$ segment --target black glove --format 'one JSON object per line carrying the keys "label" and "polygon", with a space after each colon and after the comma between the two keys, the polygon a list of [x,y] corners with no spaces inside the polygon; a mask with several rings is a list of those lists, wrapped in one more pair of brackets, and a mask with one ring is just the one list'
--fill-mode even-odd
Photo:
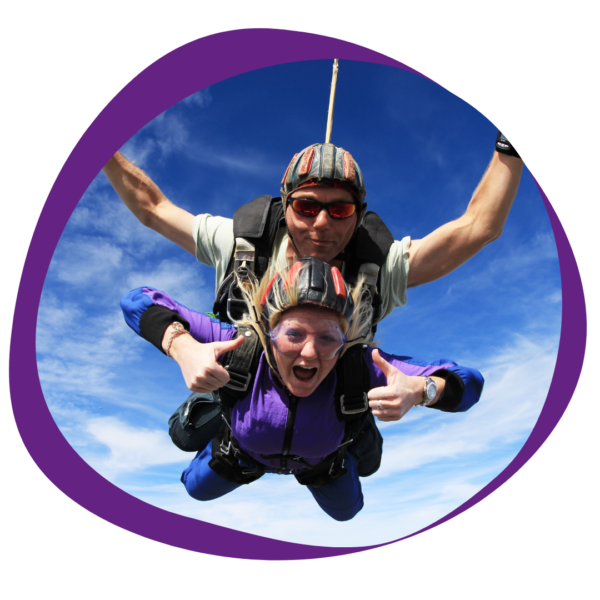
{"label": "black glove", "polygon": [[498,131],[495,147],[496,151],[507,155],[516,157],[520,158],[520,156],[514,148],[502,133]]}

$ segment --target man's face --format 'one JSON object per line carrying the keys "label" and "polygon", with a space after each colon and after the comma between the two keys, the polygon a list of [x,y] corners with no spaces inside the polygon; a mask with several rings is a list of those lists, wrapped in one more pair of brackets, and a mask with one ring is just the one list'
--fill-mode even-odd
{"label": "man's face", "polygon": [[308,217],[296,213],[291,206],[291,199],[300,197],[311,199],[327,204],[343,201],[355,202],[352,194],[346,190],[324,186],[303,187],[295,191],[288,200],[286,212],[286,219],[288,228],[298,251],[301,257],[313,256],[329,263],[345,248],[354,233],[360,213],[358,209],[351,217],[344,219],[333,219],[326,210],[321,210],[316,217]]}

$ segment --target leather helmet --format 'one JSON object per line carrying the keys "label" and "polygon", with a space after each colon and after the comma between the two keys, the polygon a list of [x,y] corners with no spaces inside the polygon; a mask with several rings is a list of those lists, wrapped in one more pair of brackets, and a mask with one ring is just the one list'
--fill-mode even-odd
{"label": "leather helmet", "polygon": [[[270,329],[269,324],[270,318],[274,311],[296,306],[311,305],[327,308],[338,312],[350,326],[354,307],[354,303],[348,287],[339,270],[318,258],[312,257],[307,257],[295,263],[284,271],[275,275],[270,281],[261,300],[262,311],[260,316],[267,333]],[[296,297],[295,285],[297,288],[297,301],[291,302],[288,290],[293,289]]]}
{"label": "leather helmet", "polygon": [[288,196],[301,187],[309,185],[325,185],[345,188],[362,204],[366,195],[366,191],[361,170],[349,152],[332,144],[317,144],[311,145],[294,156],[287,169],[282,180],[281,194],[285,209]]}

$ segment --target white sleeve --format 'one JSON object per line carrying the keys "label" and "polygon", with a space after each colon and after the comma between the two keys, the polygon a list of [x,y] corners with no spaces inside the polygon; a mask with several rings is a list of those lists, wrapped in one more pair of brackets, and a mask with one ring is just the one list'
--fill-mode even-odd
{"label": "white sleeve", "polygon": [[233,220],[208,214],[201,214],[194,217],[193,228],[193,235],[196,245],[196,257],[199,262],[216,268],[216,290],[222,281],[234,248]]}
{"label": "white sleeve", "polygon": [[406,294],[409,268],[409,250],[411,239],[408,235],[400,241],[394,241],[389,251],[386,261],[382,267],[381,276],[382,318],[389,315],[396,307],[405,305],[407,300]]}

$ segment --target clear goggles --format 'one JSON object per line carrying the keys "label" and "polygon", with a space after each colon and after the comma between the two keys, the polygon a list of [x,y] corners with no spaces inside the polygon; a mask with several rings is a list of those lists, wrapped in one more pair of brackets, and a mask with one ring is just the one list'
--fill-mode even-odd
{"label": "clear goggles", "polygon": [[280,354],[287,358],[295,358],[303,349],[307,343],[312,343],[316,354],[320,359],[327,360],[333,359],[343,347],[347,340],[338,322],[334,320],[294,318],[282,320],[271,332],[269,336],[274,346]]}

